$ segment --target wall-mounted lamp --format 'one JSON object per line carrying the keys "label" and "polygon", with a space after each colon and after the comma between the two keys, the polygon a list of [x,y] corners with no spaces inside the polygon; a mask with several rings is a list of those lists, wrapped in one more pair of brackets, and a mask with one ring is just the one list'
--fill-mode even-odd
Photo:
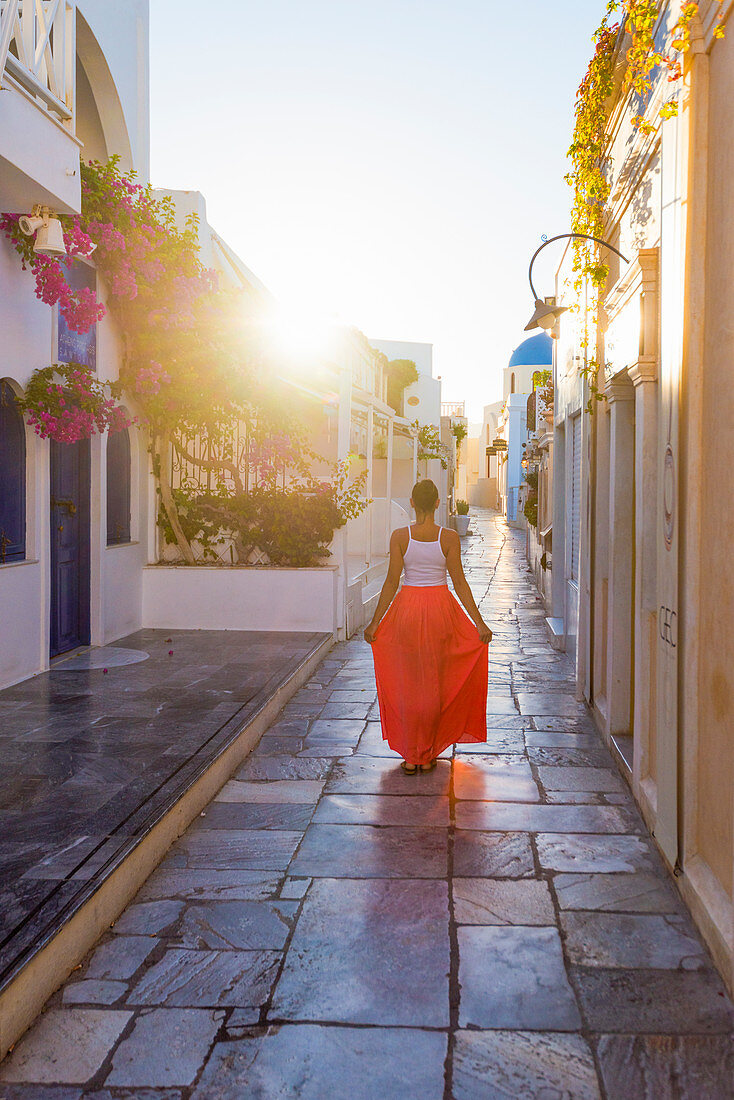
{"label": "wall-mounted lamp", "polygon": [[532,273],[534,262],[541,251],[550,244],[561,239],[580,239],[589,240],[609,249],[621,258],[625,263],[629,262],[618,249],[602,239],[580,233],[564,233],[543,241],[540,247],[536,250],[531,259],[528,274],[531,292],[535,301],[535,310],[529,322],[525,327],[525,332],[539,327],[548,332],[554,338],[558,339],[558,322],[562,314],[569,308],[557,304],[554,297],[539,298],[532,281]]}
{"label": "wall-mounted lamp", "polygon": [[19,218],[19,227],[26,236],[35,236],[34,252],[53,256],[60,255],[66,255],[67,251],[63,235],[63,230],[60,220],[52,214],[48,208],[35,205],[30,216],[24,215]]}

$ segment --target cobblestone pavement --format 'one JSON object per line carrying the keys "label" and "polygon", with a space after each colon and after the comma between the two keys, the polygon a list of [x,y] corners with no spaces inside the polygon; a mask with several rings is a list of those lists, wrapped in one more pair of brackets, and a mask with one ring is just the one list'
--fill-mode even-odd
{"label": "cobblestone pavement", "polygon": [[485,512],[465,548],[468,579],[496,638],[491,649],[488,744],[447,752],[433,773],[406,777],[380,737],[370,650],[361,640],[339,645],[266,733],[256,751],[182,839],[0,1069],[0,1100],[152,1099],[237,1100],[244,1098],[464,1100],[594,1098],[613,1100],[726,1100],[733,1095],[732,1004],[583,705],[575,701],[571,661],[550,650],[519,534]]}

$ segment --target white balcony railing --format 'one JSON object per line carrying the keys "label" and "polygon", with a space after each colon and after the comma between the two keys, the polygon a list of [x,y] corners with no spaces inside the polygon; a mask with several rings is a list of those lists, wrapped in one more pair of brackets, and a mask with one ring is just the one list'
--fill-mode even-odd
{"label": "white balcony railing", "polygon": [[61,121],[68,129],[73,130],[76,52],[75,37],[75,0],[0,0],[0,83],[5,87],[14,83],[19,85],[35,99],[38,104]]}

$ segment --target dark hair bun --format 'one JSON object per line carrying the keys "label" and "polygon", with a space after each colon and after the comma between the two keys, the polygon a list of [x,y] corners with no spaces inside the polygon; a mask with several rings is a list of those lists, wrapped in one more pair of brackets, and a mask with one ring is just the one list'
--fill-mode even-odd
{"label": "dark hair bun", "polygon": [[439,497],[438,490],[434,482],[429,478],[416,482],[413,488],[411,496],[417,511],[426,512],[435,510]]}

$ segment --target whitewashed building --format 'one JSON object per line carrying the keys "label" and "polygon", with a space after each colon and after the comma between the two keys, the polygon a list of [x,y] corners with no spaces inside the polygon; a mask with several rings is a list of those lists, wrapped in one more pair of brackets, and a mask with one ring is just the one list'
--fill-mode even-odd
{"label": "whitewashed building", "polygon": [[[731,370],[734,354],[730,304],[734,278],[734,209],[731,202],[731,171],[734,160],[734,31],[727,6],[704,0],[690,19],[691,47],[682,57],[682,77],[671,82],[657,70],[647,101],[620,92],[620,76],[631,40],[623,25],[615,45],[616,84],[608,103],[604,164],[611,191],[604,213],[604,238],[621,250],[627,262],[612,258],[598,313],[591,308],[583,285],[575,301],[579,312],[562,315],[555,373],[553,596],[550,620],[556,637],[576,653],[577,684],[628,779],[646,820],[729,985],[734,988],[734,650],[729,622],[734,606],[731,560],[734,508],[727,477],[734,445]],[[663,2],[655,31],[656,48],[667,51],[681,5]],[[565,257],[558,274],[557,293],[570,306],[570,257]],[[659,107],[672,97],[678,112],[662,120]],[[604,397],[595,401],[585,367]],[[642,109],[645,126],[632,122]],[[715,33],[723,15],[724,37]]]}
{"label": "whitewashed building", "polygon": [[[49,444],[27,428],[14,404],[14,395],[22,392],[34,369],[49,366],[65,354],[58,312],[37,300],[33,275],[23,269],[9,241],[0,239],[0,373],[1,387],[0,596],[0,687],[46,668],[51,657],[80,644],[100,644],[134,630],[141,623],[142,575],[152,535],[148,466],[145,442],[138,432],[119,433],[111,463],[103,435],[76,445]],[[104,159],[117,153],[123,170],[135,169],[142,180],[148,179],[149,151],[148,78],[148,0],[111,4],[101,0],[63,0],[55,5],[8,2],[0,10],[0,212],[30,214],[36,204],[64,214],[81,212],[80,157]],[[112,322],[106,317],[75,350],[105,379],[116,378],[120,351]],[[108,469],[115,480],[115,501],[122,501],[122,515],[107,523]],[[94,268],[79,261],[77,272],[95,286]]]}

